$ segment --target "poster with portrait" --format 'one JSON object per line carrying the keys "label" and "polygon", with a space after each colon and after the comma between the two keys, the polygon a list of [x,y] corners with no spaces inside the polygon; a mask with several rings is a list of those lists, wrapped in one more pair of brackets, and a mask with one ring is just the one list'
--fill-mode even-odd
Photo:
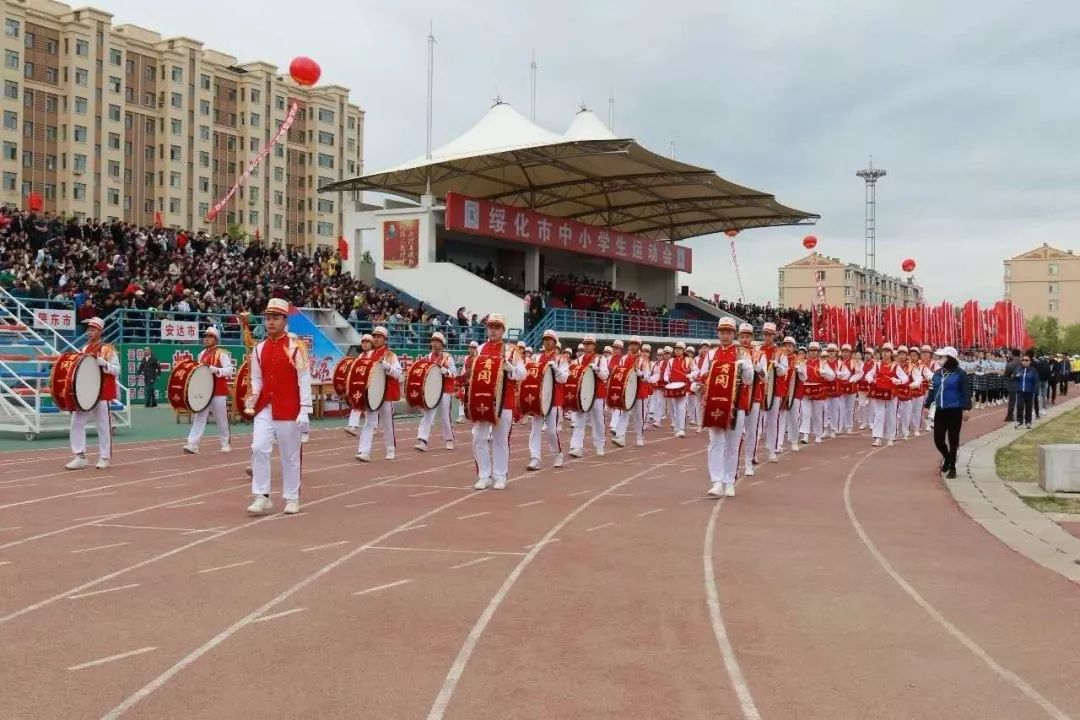
{"label": "poster with portrait", "polygon": [[383,225],[383,265],[384,269],[416,268],[418,263],[420,223],[418,218],[398,220],[386,220]]}

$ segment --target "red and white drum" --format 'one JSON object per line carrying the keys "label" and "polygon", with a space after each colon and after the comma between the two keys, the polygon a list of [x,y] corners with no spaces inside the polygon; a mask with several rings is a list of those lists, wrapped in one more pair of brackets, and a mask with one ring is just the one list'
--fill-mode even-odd
{"label": "red and white drum", "polygon": [[443,392],[443,378],[441,366],[428,360],[417,360],[411,364],[406,376],[406,399],[410,407],[430,410],[435,408],[441,399]]}
{"label": "red and white drum", "polygon": [[607,406],[626,411],[631,409],[636,401],[639,378],[635,368],[620,366],[611,372],[608,383]]}
{"label": "red and white drum", "polygon": [[568,410],[576,412],[589,412],[596,399],[596,375],[591,365],[574,364],[570,368],[568,378],[565,384],[565,402]]}
{"label": "red and white drum", "polygon": [[555,391],[555,377],[553,368],[547,363],[537,362],[526,363],[526,376],[520,386],[520,401],[522,414],[534,416],[546,417],[553,406]]}
{"label": "red and white drum", "polygon": [[176,410],[198,413],[209,407],[214,391],[214,376],[208,366],[200,364],[193,360],[185,360],[176,363],[169,378],[167,386],[167,398],[171,406]]}
{"label": "red and white drum", "polygon": [[738,363],[726,362],[713,362],[703,388],[703,403],[702,426],[723,429],[734,429],[738,414],[737,400],[739,393],[741,377]]}
{"label": "red and white drum", "polygon": [[67,352],[60,355],[57,359],[52,370],[50,381],[53,403],[60,411],[88,411],[94,408],[100,397],[103,381],[102,372],[94,356],[75,352]]}
{"label": "red and white drum", "polygon": [[243,416],[250,418],[253,414],[247,410],[246,403],[251,390],[251,372],[250,359],[245,359],[241,364],[236,372],[233,390],[233,408],[242,412]]}
{"label": "red and white drum", "polygon": [[335,394],[343,399],[347,393],[347,384],[348,376],[357,357],[345,357],[338,361],[335,367],[332,378],[332,383]]}
{"label": "red and white drum", "polygon": [[504,358],[484,356],[476,358],[470,369],[467,384],[465,407],[466,417],[473,422],[484,422],[497,423],[502,407],[503,392],[505,381]]}
{"label": "red and white drum", "polygon": [[787,392],[781,410],[792,410],[796,403],[795,395],[802,382],[796,370],[793,368],[788,371],[788,381]]}
{"label": "red and white drum", "polygon": [[776,399],[776,365],[768,362],[764,378],[757,381],[764,384],[762,407],[763,410],[767,411],[771,410]]}
{"label": "red and white drum", "polygon": [[689,391],[689,387],[686,382],[674,381],[666,384],[663,391],[666,398],[678,398],[686,396]]}
{"label": "red and white drum", "polygon": [[366,358],[357,358],[353,364],[346,381],[346,395],[347,401],[352,409],[360,410],[379,411],[384,401],[386,393],[386,371],[380,361]]}

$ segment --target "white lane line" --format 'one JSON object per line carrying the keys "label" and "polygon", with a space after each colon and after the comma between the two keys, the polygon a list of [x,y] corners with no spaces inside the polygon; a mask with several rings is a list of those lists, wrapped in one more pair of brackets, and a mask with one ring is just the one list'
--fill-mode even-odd
{"label": "white lane line", "polygon": [[643,512],[638,514],[637,517],[644,517],[661,512],[665,509],[663,508],[656,508],[651,510]]}
{"label": "white lane line", "polygon": [[712,627],[721,652],[724,665],[746,720],[760,720],[760,715],[748,685],[738,663],[724,623],[715,574],[713,550],[717,516],[724,503],[722,499],[714,503],[706,529],[703,546],[703,559],[705,594]]}
{"label": "white lane line", "polygon": [[486,511],[482,512],[476,513],[460,516],[455,519],[459,520],[464,520],[483,516],[491,514],[490,511]]}
{"label": "white lane line", "polygon": [[412,525],[400,529],[395,531],[397,533],[405,532],[418,529],[424,528],[428,526],[427,524],[421,524],[417,525]]}
{"label": "white lane line", "polygon": [[256,561],[248,560],[230,564],[198,570],[199,574],[205,574],[252,564]]}
{"label": "white lane line", "polygon": [[753,482],[748,485],[749,488],[762,483],[766,481],[762,480],[759,480]]}
{"label": "white lane line", "polygon": [[341,486],[345,484],[342,481],[337,483],[333,483],[323,484],[311,487],[312,490],[321,489],[331,487]]}
{"label": "white lane line", "polygon": [[0,532],[9,531],[13,531],[20,530],[22,526],[11,526],[7,527],[4,527],[0,528]]}
{"label": "white lane line", "polygon": [[517,507],[527,507],[535,505],[545,503],[542,499],[528,502],[519,504],[518,503]]}
{"label": "white lane line", "polygon": [[66,668],[70,671],[77,671],[102,665],[146,653],[156,650],[158,648],[150,646],[115,655],[102,658]]}
{"label": "white lane line", "polygon": [[589,490],[583,490],[568,495],[568,497],[575,497],[591,493],[593,491]]}
{"label": "white lane line", "polygon": [[634,495],[630,493],[613,493],[609,495],[612,497],[633,497]]}
{"label": "white lane line", "polygon": [[220,528],[194,529],[195,528],[174,527],[150,526],[102,523],[93,523],[92,527],[128,529],[163,531],[177,531],[185,534],[189,533],[212,532],[222,529]]}
{"label": "white lane line", "polygon": [[994,672],[1038,705],[1054,720],[1069,720],[1069,716],[1018,675],[1000,664],[983,648],[950,621],[929,602],[898,572],[884,556],[870,538],[855,513],[851,499],[851,492],[854,476],[863,463],[881,450],[873,450],[863,457],[852,467],[846,478],[843,495],[845,510],[851,524],[861,541],[876,561],[907,595],[950,635],[982,661]]}
{"label": "white lane line", "polygon": [[359,596],[403,585],[412,582],[412,579],[403,579],[395,582],[377,586],[352,593],[355,596]]}
{"label": "white lane line", "polygon": [[678,504],[682,505],[686,505],[705,500],[708,498],[700,497],[695,498],[691,498],[687,500],[682,501]]}
{"label": "white lane line", "polygon": [[688,473],[693,472],[698,469],[693,467],[692,467],[688,467],[680,471],[683,473]]}
{"label": "white lane line", "polygon": [[103,492],[94,492],[87,494],[81,495],[79,499],[86,498],[92,498],[110,496],[116,494],[116,491],[107,491]]}
{"label": "white lane line", "polygon": [[173,484],[154,486],[154,489],[169,489],[183,487],[188,483],[177,483]]}
{"label": "white lane line", "polygon": [[431,490],[427,491],[418,493],[410,494],[409,497],[413,498],[422,497],[434,494],[441,492],[438,490]]}
{"label": "white lane line", "polygon": [[205,501],[197,501],[179,504],[169,505],[164,509],[177,509],[195,506],[204,504]]}
{"label": "white lane line", "polygon": [[83,553],[107,549],[129,545],[129,542],[120,542],[116,543],[72,550],[70,552],[73,554]]}
{"label": "white lane line", "polygon": [[0,486],[0,490],[4,490],[20,488],[32,487],[36,487],[38,483],[22,483],[24,484],[19,484],[3,486]]}
{"label": "white lane line", "polygon": [[66,598],[69,600],[75,600],[83,598],[135,588],[141,586],[137,583],[125,585],[75,595],[71,595]]}
{"label": "white lane line", "polygon": [[548,544],[552,544],[561,541],[561,538],[556,537],[546,541],[540,541],[540,542],[524,546],[523,545],[523,549],[527,550],[531,550],[541,545]]}
{"label": "white lane line", "polygon": [[343,540],[334,542],[302,549],[301,552],[311,552],[334,547],[338,547],[342,545],[346,544],[350,542],[349,540]]}
{"label": "white lane line", "polygon": [[371,500],[364,502],[351,504],[344,506],[348,509],[370,505],[375,503],[378,501]]}
{"label": "white lane line", "polygon": [[776,479],[781,479],[790,475],[790,473],[781,473],[776,475]]}
{"label": "white lane line", "polygon": [[307,608],[299,607],[273,614],[260,617],[252,621],[254,623],[259,623],[277,619],[297,613],[304,612]]}
{"label": "white lane line", "polygon": [[83,517],[73,519],[72,522],[91,521],[98,520],[106,518],[110,518],[114,516],[114,514],[110,513],[108,514],[102,514]]}
{"label": "white lane line", "polygon": [[482,557],[452,566],[448,569],[454,570],[475,565],[495,559],[495,556],[486,556]]}
{"label": "white lane line", "polygon": [[396,546],[371,546],[369,550],[420,552],[449,553],[458,554],[473,554],[498,556],[502,555],[511,556],[522,556],[527,554],[523,552],[466,550],[439,548],[404,547]]}
{"label": "white lane line", "polygon": [[589,528],[584,531],[587,532],[591,532],[613,526],[617,523],[613,522],[609,522]]}
{"label": "white lane line", "polygon": [[844,460],[845,460],[850,458],[850,454],[846,455],[844,455],[839,459]]}
{"label": "white lane line", "polygon": [[13,564],[13,561],[0,561],[0,566],[6,565]]}

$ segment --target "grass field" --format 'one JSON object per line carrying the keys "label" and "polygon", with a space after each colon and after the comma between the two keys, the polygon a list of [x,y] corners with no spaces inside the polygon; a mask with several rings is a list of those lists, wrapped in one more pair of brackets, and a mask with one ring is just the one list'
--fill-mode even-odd
{"label": "grass field", "polygon": [[1080,443],[1080,408],[1066,413],[1055,419],[1029,431],[1023,431],[1014,442],[996,452],[996,466],[999,477],[1005,481],[1037,482],[1039,473],[1037,447],[1041,445]]}

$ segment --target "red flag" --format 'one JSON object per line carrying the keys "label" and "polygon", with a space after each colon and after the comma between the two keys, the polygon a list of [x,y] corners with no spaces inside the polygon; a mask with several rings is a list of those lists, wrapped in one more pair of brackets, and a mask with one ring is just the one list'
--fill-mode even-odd
{"label": "red flag", "polygon": [[925,341],[926,326],[925,322],[926,316],[926,308],[922,305],[910,308],[911,320],[909,334],[909,343],[915,346],[921,346]]}
{"label": "red flag", "polygon": [[155,211],[154,216],[154,227],[160,230],[163,226],[163,221],[162,216],[160,211]]}
{"label": "red flag", "polygon": [[339,236],[337,243],[339,253],[342,260],[348,260],[349,256],[349,248],[348,244],[343,237]]}

